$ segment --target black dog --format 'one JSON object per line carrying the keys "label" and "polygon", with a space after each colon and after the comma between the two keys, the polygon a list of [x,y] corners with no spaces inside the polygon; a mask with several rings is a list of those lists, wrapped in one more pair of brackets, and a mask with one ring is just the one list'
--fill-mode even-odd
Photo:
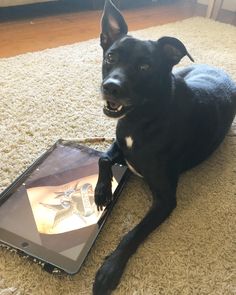
{"label": "black dog", "polygon": [[178,39],[170,37],[162,37],[157,41],[142,41],[127,35],[128,28],[119,10],[108,0],[105,5],[102,22],[101,45],[104,51],[102,92],[105,103],[104,112],[107,116],[118,119],[115,142],[99,161],[99,177],[95,192],[95,200],[98,208],[106,205],[112,200],[111,181],[112,177],[111,166],[116,162],[126,164],[135,173],[143,177],[149,186],[153,197],[153,204],[143,220],[123,238],[117,248],[106,260],[97,273],[93,288],[94,294],[108,295],[118,284],[128,260],[145,238],[165,220],[176,206],[176,192],[179,175],[183,172],[197,165],[209,156],[221,143],[230,127],[236,112],[236,84],[223,71],[204,65],[191,66],[173,75],[172,68],[186,55],[192,60],[184,45]]}

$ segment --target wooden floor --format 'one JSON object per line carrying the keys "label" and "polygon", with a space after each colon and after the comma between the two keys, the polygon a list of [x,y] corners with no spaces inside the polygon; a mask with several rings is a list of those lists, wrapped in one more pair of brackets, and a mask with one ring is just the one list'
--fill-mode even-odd
{"label": "wooden floor", "polygon": [[[100,24],[101,10],[84,10],[77,6],[69,10],[66,8],[61,7],[59,2],[51,2],[50,4],[30,5],[22,7],[0,9],[0,57],[9,57],[28,52],[36,51],[48,48],[53,48],[62,45],[70,44],[98,37],[100,29]],[[167,4],[167,5],[152,3],[144,7],[140,7],[123,11],[128,24],[129,24],[129,30],[135,30],[167,23],[197,15],[205,15],[205,6],[196,5],[190,2],[178,1],[174,4]]]}

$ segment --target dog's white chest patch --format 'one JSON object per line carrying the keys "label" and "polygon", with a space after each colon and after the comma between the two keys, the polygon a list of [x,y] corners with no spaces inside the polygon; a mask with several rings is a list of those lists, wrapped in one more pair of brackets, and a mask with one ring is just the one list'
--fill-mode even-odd
{"label": "dog's white chest patch", "polygon": [[129,149],[131,149],[133,145],[133,138],[130,136],[126,137],[125,138],[126,144]]}

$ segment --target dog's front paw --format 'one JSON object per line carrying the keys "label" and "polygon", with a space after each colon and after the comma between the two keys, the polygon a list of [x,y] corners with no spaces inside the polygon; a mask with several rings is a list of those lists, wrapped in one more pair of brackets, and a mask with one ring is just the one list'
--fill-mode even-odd
{"label": "dog's front paw", "polygon": [[119,283],[121,277],[125,266],[125,261],[122,260],[121,257],[114,252],[111,256],[108,257],[98,271],[96,275],[93,287],[93,295],[107,295],[111,294],[114,289],[116,288]]}
{"label": "dog's front paw", "polygon": [[100,182],[101,183],[97,183],[95,190],[95,202],[98,208],[98,209],[102,209],[102,207],[107,205],[111,202],[112,198],[112,195],[111,184]]}

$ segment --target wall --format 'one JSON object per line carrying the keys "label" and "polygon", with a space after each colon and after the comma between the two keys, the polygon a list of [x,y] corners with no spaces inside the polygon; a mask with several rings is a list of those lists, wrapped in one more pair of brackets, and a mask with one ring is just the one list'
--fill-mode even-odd
{"label": "wall", "polygon": [[[224,0],[223,3],[223,4],[222,8],[228,10],[235,12],[236,12],[236,0]],[[208,5],[208,0],[198,0],[198,3]]]}

